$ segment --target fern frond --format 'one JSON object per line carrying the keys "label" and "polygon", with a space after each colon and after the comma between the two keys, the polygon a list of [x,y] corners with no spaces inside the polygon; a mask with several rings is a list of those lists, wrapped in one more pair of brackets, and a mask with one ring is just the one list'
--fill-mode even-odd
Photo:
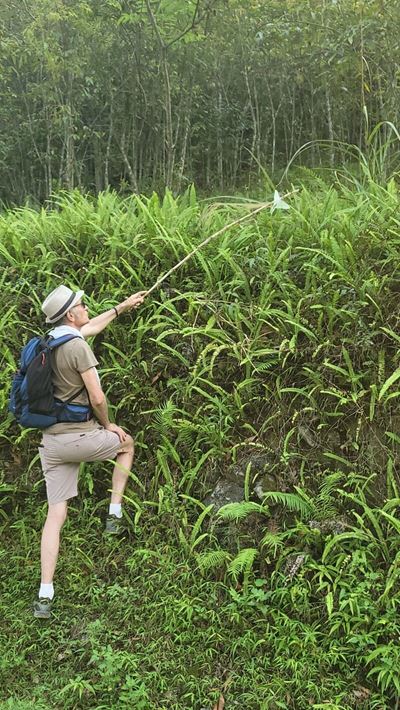
{"label": "fern frond", "polygon": [[319,500],[324,501],[330,498],[333,492],[337,490],[337,487],[340,482],[343,482],[344,476],[343,472],[337,471],[327,476],[320,487],[319,496],[318,495]]}
{"label": "fern frond", "polygon": [[237,582],[240,575],[243,574],[247,578],[252,569],[255,560],[259,553],[256,548],[243,548],[238,554],[230,563],[228,566],[228,572],[233,578]]}
{"label": "fern frond", "polygon": [[337,513],[338,507],[333,496],[333,495],[338,489],[339,484],[343,483],[344,477],[343,472],[337,471],[326,477],[320,488],[318,496],[315,501],[315,508],[318,519],[334,518]]}
{"label": "fern frond", "polygon": [[263,501],[270,500],[276,504],[280,504],[292,511],[299,513],[303,517],[308,517],[315,513],[315,507],[312,503],[305,500],[297,494],[291,493],[285,493],[278,491],[267,491],[264,495]]}
{"label": "fern frond", "polygon": [[263,362],[256,362],[252,362],[253,367],[256,372],[263,372],[268,370],[275,366],[276,366],[276,361],[267,362],[261,363]]}
{"label": "fern frond", "polygon": [[268,531],[264,536],[261,541],[261,546],[272,552],[275,557],[278,551],[284,549],[284,535],[281,533],[275,533]]}
{"label": "fern frond", "polygon": [[155,410],[154,415],[154,420],[162,429],[172,427],[174,422],[174,418],[175,414],[179,412],[178,407],[169,399],[168,401],[161,405]]}
{"label": "fern frond", "polygon": [[197,555],[198,569],[203,573],[220,568],[231,559],[231,555],[227,551],[223,550],[216,550],[209,552],[204,552]]}
{"label": "fern frond", "polygon": [[242,501],[244,502],[238,502],[230,503],[221,507],[218,511],[217,515],[224,520],[236,520],[243,519],[253,512],[262,513],[267,513],[268,509],[264,506],[260,504],[252,502]]}

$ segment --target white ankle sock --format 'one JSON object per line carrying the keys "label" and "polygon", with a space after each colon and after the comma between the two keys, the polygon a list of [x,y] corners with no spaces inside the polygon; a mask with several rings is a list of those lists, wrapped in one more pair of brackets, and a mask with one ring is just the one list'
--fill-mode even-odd
{"label": "white ankle sock", "polygon": [[39,598],[47,598],[51,600],[53,599],[54,595],[54,590],[53,583],[48,584],[44,584],[42,582],[40,586],[39,595],[38,593]]}
{"label": "white ankle sock", "polygon": [[120,504],[112,504],[112,502],[109,506],[109,513],[110,515],[114,515],[118,518],[122,518],[122,505]]}

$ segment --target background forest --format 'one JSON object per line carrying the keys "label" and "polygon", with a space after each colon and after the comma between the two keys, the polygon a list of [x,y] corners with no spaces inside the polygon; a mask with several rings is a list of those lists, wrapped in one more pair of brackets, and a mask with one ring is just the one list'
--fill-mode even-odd
{"label": "background forest", "polygon": [[304,143],[323,138],[331,143],[323,150],[313,143],[304,159],[312,166],[335,163],[335,140],[345,141],[365,148],[371,127],[383,119],[397,124],[400,110],[399,68],[400,64],[400,3],[396,0],[320,0],[135,0],[8,0],[0,5],[0,131],[0,189],[3,202],[21,203],[28,196],[42,202],[54,189],[78,187],[98,192],[109,187],[138,191],[168,187],[180,190],[193,181],[204,191],[231,189],[252,182],[261,164],[273,173]]}

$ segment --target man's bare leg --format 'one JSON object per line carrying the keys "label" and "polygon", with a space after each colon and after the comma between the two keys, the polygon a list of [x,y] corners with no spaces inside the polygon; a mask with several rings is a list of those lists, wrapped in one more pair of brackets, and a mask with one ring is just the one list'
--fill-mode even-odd
{"label": "man's bare leg", "polygon": [[123,494],[128,480],[134,457],[134,440],[128,435],[126,440],[122,446],[120,451],[117,455],[112,478],[112,483],[111,504],[122,504]]}
{"label": "man's bare leg", "polygon": [[67,501],[63,501],[55,504],[49,504],[47,518],[42,532],[41,547],[41,584],[52,584],[55,570],[58,558],[60,538],[60,532],[67,516]]}

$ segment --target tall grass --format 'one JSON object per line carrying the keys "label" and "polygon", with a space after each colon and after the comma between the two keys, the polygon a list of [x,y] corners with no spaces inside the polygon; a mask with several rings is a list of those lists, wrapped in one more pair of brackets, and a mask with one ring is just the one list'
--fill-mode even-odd
{"label": "tall grass", "polygon": [[[230,650],[223,663],[235,666],[218,687],[238,707],[351,707],[394,708],[400,691],[397,644],[398,633],[399,459],[399,407],[400,383],[398,309],[400,250],[397,180],[361,182],[347,178],[328,184],[308,171],[306,183],[292,199],[289,212],[265,212],[206,246],[163,284],[133,316],[124,316],[93,344],[101,366],[101,378],[117,421],[135,436],[138,451],[135,472],[144,490],[133,481],[126,495],[134,527],[149,561],[163,534],[174,545],[186,571],[185,582],[206,589],[213,578],[219,580],[222,612],[208,622],[216,639],[219,625],[237,624],[239,650],[227,629],[221,632]],[[39,302],[60,282],[85,289],[92,316],[137,290],[144,290],[211,233],[242,214],[237,204],[211,206],[198,200],[193,187],[181,196],[120,198],[110,191],[92,199],[77,192],[60,194],[45,210],[18,209],[0,215],[1,311],[1,442],[4,462],[0,472],[2,529],[17,542],[19,553],[31,558],[31,530],[20,510],[40,500],[41,474],[36,456],[37,434],[19,430],[6,414],[7,391],[22,342],[43,329]],[[89,636],[96,681],[82,667],[59,691],[67,707],[89,707],[95,696],[106,706],[201,708],[205,697],[181,683],[188,697],[169,697],[147,668],[143,685],[132,665],[134,656],[119,657],[96,642],[93,628]],[[243,474],[243,503],[224,506],[217,515],[204,501],[218,479],[237,467]],[[106,495],[105,466],[100,464],[83,471],[82,486],[96,511]],[[120,703],[110,704],[108,665],[118,667]],[[249,678],[258,663],[261,691],[243,686],[240,673]],[[254,490],[266,475],[276,483],[260,501]],[[217,640],[200,662],[206,667],[218,646]],[[196,600],[187,600],[184,614],[196,614]],[[168,576],[169,554],[166,550],[160,569]],[[90,568],[92,551],[81,562]],[[135,566],[133,550],[125,564]],[[257,457],[263,457],[263,470],[256,466]]]}

